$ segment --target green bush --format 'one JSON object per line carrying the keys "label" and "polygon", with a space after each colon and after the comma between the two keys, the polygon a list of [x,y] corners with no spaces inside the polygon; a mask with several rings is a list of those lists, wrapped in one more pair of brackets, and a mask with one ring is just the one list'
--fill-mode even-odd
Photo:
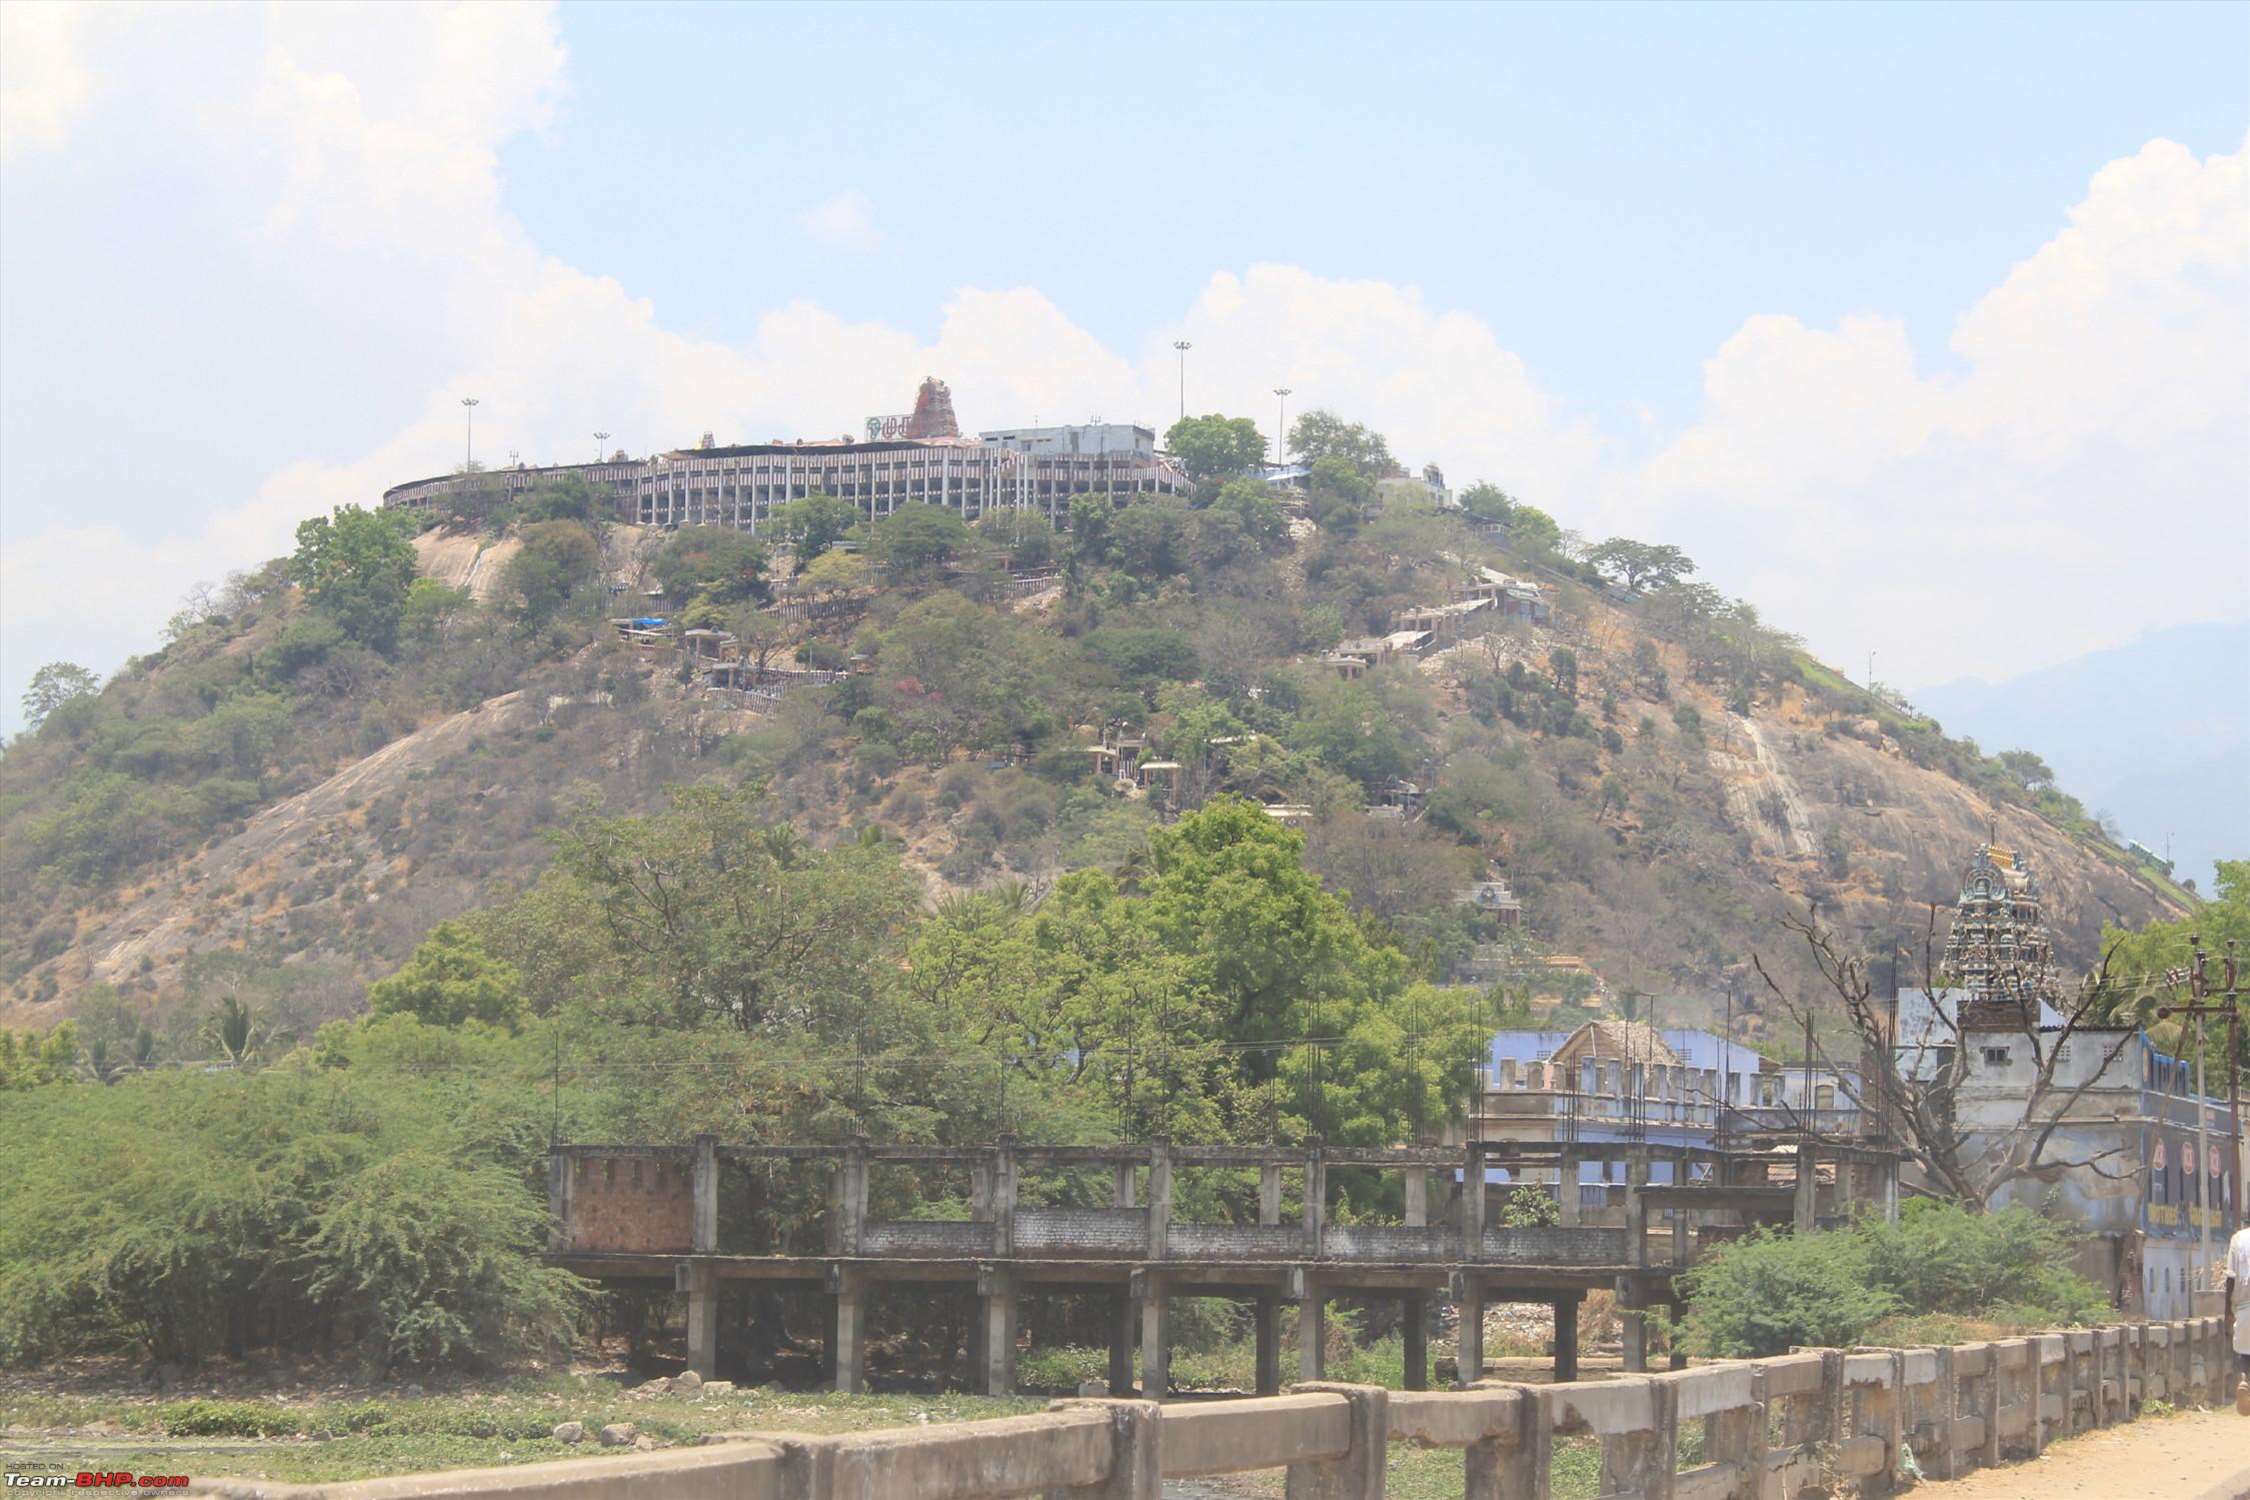
{"label": "green bush", "polygon": [[1793,1345],[1838,1346],[1855,1343],[1869,1325],[1902,1306],[1894,1293],[1871,1284],[1864,1245],[1852,1230],[1804,1236],[1761,1230],[1693,1267],[1682,1280],[1688,1295],[1687,1346],[1693,1352],[1714,1357],[1755,1357],[1783,1352]]}
{"label": "green bush", "polygon": [[1895,1313],[1947,1314],[2013,1323],[2069,1324],[2090,1321],[2107,1307],[2097,1288],[2069,1268],[2071,1238],[2067,1230],[2020,1206],[1977,1215],[1955,1205],[1921,1199],[1906,1206],[1897,1225],[1867,1218],[1846,1229],[1800,1236],[1763,1230],[1704,1260],[1682,1279],[1688,1297],[1687,1344],[1693,1352],[1716,1357],[1749,1357],[1782,1352],[1792,1345],[1844,1346],[1859,1341],[1874,1323]]}
{"label": "green bush", "polygon": [[[587,1292],[581,1280],[545,1263],[546,1212],[538,1187],[539,1105],[499,1080],[479,1098],[446,1077],[375,1068],[365,1048],[358,1068],[220,1075],[188,1073],[128,1078],[107,1089],[53,1087],[0,1095],[0,1188],[0,1364],[32,1363],[61,1352],[129,1351],[186,1363],[256,1345],[293,1350],[356,1350],[373,1367],[502,1362],[556,1350],[576,1332]],[[200,1431],[233,1432],[250,1408],[224,1403],[184,1406],[177,1415]],[[492,1042],[396,1017],[371,1031],[402,1041],[405,1032],[428,1033],[459,1048]]]}

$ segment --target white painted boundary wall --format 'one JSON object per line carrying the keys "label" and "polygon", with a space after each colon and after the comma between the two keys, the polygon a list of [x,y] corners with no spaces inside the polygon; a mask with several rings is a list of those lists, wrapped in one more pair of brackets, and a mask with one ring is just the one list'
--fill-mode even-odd
{"label": "white painted boundary wall", "polygon": [[[1458,1392],[1395,1392],[1369,1386],[1316,1383],[1278,1397],[1165,1405],[1131,1400],[1059,1402],[1042,1415],[825,1437],[767,1434],[671,1452],[316,1486],[222,1483],[198,1487],[203,1493],[288,1500],[991,1500],[1017,1496],[1158,1500],[1162,1480],[1286,1467],[1289,1500],[1382,1500],[1389,1442],[1463,1450],[1466,1500],[1548,1500],[1555,1439],[1590,1433],[1602,1444],[1602,1493],[1666,1500],[1787,1500],[1827,1475],[1866,1478],[1899,1472],[1910,1449],[1923,1473],[1939,1478],[2036,1454],[2052,1440],[2134,1418],[2148,1401],[2219,1403],[2230,1394],[2231,1360],[2219,1318],[2072,1331],[1952,1347],[1893,1350],[1814,1350],[1663,1374],[1545,1386],[1481,1386]],[[1678,1470],[1679,1439],[1699,1423],[1703,1436],[1700,1467]]]}

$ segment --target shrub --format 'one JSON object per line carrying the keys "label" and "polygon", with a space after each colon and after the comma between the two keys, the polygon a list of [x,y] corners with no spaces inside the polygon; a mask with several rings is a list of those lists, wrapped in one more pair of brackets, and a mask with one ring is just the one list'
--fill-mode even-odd
{"label": "shrub", "polygon": [[1791,1345],[1840,1346],[1854,1343],[1870,1324],[1902,1306],[1895,1294],[1870,1284],[1863,1242],[1852,1231],[1805,1235],[1759,1231],[1692,1268],[1683,1279],[1688,1294],[1687,1345],[1695,1353],[1718,1357],[1754,1357],[1785,1352]]}
{"label": "shrub", "polygon": [[1687,1322],[1689,1348],[1723,1358],[1779,1353],[1793,1344],[1838,1346],[1857,1342],[1877,1320],[1898,1312],[1976,1317],[2009,1324],[2087,1323],[2107,1306],[2096,1286],[2070,1269],[2071,1237],[2067,1229],[2019,1206],[1977,1215],[1954,1204],[1922,1199],[1906,1205],[1896,1225],[1869,1217],[1843,1230],[1799,1236],[1761,1231],[1694,1267],[1683,1280],[1690,1304]]}

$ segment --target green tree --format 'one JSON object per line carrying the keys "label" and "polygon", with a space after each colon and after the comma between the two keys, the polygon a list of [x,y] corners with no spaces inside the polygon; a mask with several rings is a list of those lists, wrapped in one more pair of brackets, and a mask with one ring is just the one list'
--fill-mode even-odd
{"label": "green tree", "polygon": [[1110,562],[1140,580],[1158,580],[1176,575],[1186,566],[1187,514],[1178,504],[1160,499],[1137,501],[1116,512],[1109,526],[1107,551]]}
{"label": "green tree", "polygon": [[2009,750],[2001,753],[1997,758],[1999,764],[2023,791],[2034,792],[2050,789],[2054,786],[2055,778],[2053,771],[2038,754],[2027,750]]}
{"label": "green tree", "polygon": [[652,571],[673,608],[682,608],[697,597],[709,597],[714,604],[729,605],[749,600],[764,601],[768,591],[764,575],[768,560],[764,546],[747,533],[724,526],[683,527],[669,538],[651,563]]}
{"label": "green tree", "polygon": [[568,520],[592,527],[608,518],[609,505],[606,496],[581,474],[569,473],[530,489],[520,503],[519,520],[528,523]]}
{"label": "green tree", "polygon": [[970,550],[971,534],[957,512],[945,507],[922,503],[904,505],[871,526],[868,555],[895,577],[940,567]]}
{"label": "green tree", "polygon": [[1142,890],[1154,931],[1213,997],[1237,1063],[1232,1129],[1238,1137],[1273,1138],[1312,1133],[1352,1144],[1388,1143],[1454,1115],[1466,1097],[1480,1043],[1469,1009],[1411,982],[1412,965],[1397,948],[1371,941],[1340,897],[1326,890],[1303,862],[1303,835],[1276,823],[1252,802],[1224,796],[1152,833]]}
{"label": "green tree", "polygon": [[240,1068],[253,1061],[265,1038],[265,1029],[250,1006],[238,996],[228,995],[221,998],[206,1024],[205,1037],[227,1061]]}
{"label": "green tree", "polygon": [[1536,553],[1552,553],[1559,545],[1563,536],[1560,525],[1543,510],[1520,502],[1512,505],[1505,522],[1509,543],[1521,549]]}
{"label": "green tree", "polygon": [[781,534],[795,545],[799,571],[834,546],[859,522],[859,509],[850,502],[824,493],[815,493],[777,508],[774,513],[774,521]]}
{"label": "green tree", "polygon": [[92,696],[99,691],[99,677],[94,673],[67,660],[45,664],[34,672],[20,701],[27,731],[37,731],[52,713],[74,701]]}
{"label": "green tree", "polygon": [[853,842],[821,851],[775,818],[761,790],[700,785],[672,788],[670,809],[654,818],[583,816],[559,842],[557,889],[604,938],[612,1007],[630,1015],[686,1026],[709,1018],[747,1032],[800,1027],[833,1039],[848,1035],[874,980],[874,961],[913,908],[915,889],[889,848]]}
{"label": "green tree", "polygon": [[[2148,923],[2135,931],[2105,925],[2100,946],[2107,957],[2099,1000],[2102,1018],[2147,1025],[2158,1045],[2177,1056],[2193,1057],[2198,1033],[2193,1024],[2179,1017],[2157,1022],[2154,1012],[2159,1006],[2184,1002],[2186,985],[2174,981],[2193,967],[2196,937],[2210,959],[2211,989],[2218,990],[2219,963],[2233,943],[2242,954],[2250,955],[2250,860],[2217,861],[2213,897],[2182,918]],[[2206,1019],[2201,1032],[2209,1077],[2225,1079],[2227,1027],[2223,1017]],[[2250,1067],[2250,1002],[2246,1002],[2237,1035],[2242,1050],[2235,1060],[2237,1067]]]}
{"label": "green tree", "polygon": [[546,520],[523,527],[521,550],[509,561],[502,575],[503,585],[515,599],[518,622],[531,629],[540,628],[575,601],[596,594],[601,574],[600,545],[585,526],[574,520]]}
{"label": "green tree", "polygon": [[1586,561],[1605,577],[1621,583],[1631,593],[1638,595],[1665,588],[1690,576],[1696,571],[1694,564],[1679,548],[1665,544],[1649,544],[1614,536],[1588,549]]}
{"label": "green tree", "polygon": [[1254,472],[1266,457],[1267,444],[1254,422],[1247,418],[1229,418],[1216,413],[1180,419],[1166,433],[1166,448],[1198,482],[1220,483]]}
{"label": "green tree", "polygon": [[1361,424],[1347,422],[1331,412],[1317,408],[1301,415],[1289,433],[1289,454],[1297,461],[1315,465],[1326,459],[1337,459],[1363,479],[1371,481],[1405,473],[1392,455],[1384,437]]}
{"label": "green tree", "polygon": [[468,590],[449,586],[436,578],[416,578],[408,591],[402,614],[402,638],[416,646],[427,648],[444,640],[457,621],[474,608],[474,598]]}
{"label": "green tree", "polygon": [[455,1026],[471,1020],[513,1028],[522,1019],[527,1006],[523,975],[514,966],[490,953],[477,933],[461,922],[442,922],[430,932],[402,968],[368,988],[368,1003],[376,1014],[408,1013],[428,1025]]}
{"label": "green tree", "polygon": [[1268,486],[1256,479],[1236,479],[1223,485],[1208,508],[1207,514],[1230,516],[1239,524],[1244,534],[1263,550],[1274,551],[1284,547],[1289,539],[1288,518],[1279,500]]}
{"label": "green tree", "polygon": [[416,569],[411,517],[403,511],[369,511],[357,505],[338,506],[329,517],[309,518],[298,525],[290,572],[315,607],[335,619],[349,637],[373,649],[387,652],[395,641]]}
{"label": "green tree", "polygon": [[1346,459],[1331,455],[1313,461],[1308,486],[1308,509],[1312,519],[1324,531],[1346,536],[1357,532],[1375,498],[1375,484]]}
{"label": "green tree", "polygon": [[1517,507],[1515,501],[1498,485],[1481,480],[1465,488],[1458,497],[1459,504],[1466,513],[1481,519],[1505,524],[1510,520]]}

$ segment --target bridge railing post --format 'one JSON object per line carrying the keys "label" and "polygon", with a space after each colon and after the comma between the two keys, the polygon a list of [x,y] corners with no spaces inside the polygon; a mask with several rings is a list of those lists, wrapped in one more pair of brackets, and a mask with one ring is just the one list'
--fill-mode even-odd
{"label": "bridge railing post", "polygon": [[862,1253],[864,1225],[868,1198],[868,1143],[865,1136],[855,1136],[847,1143],[843,1162],[837,1177],[837,1200],[834,1206],[837,1254],[856,1257]]}
{"label": "bridge railing post", "polygon": [[1301,1382],[1289,1388],[1294,1393],[1319,1392],[1343,1396],[1349,1404],[1349,1446],[1343,1455],[1331,1459],[1301,1460],[1286,1467],[1285,1500],[1383,1500],[1386,1490],[1389,1438],[1389,1392],[1381,1386],[1320,1382]]}
{"label": "bridge railing post", "polygon": [[693,1206],[691,1249],[698,1254],[715,1254],[718,1248],[719,1168],[716,1134],[702,1133],[695,1137],[691,1182]]}
{"label": "bridge railing post", "polygon": [[1172,1205],[1172,1173],[1167,1141],[1160,1139],[1149,1143],[1146,1217],[1147,1257],[1154,1262],[1166,1257]]}
{"label": "bridge railing post", "polygon": [[1013,1254],[1013,1234],[1018,1185],[1015,1139],[1012,1134],[1003,1133],[997,1139],[993,1148],[990,1171],[992,1238],[991,1254],[997,1258],[1011,1258]]}
{"label": "bridge railing post", "polygon": [[1305,1164],[1305,1187],[1302,1219],[1306,1258],[1317,1260],[1323,1258],[1325,1207],[1325,1163],[1321,1141],[1316,1136],[1307,1149]]}
{"label": "bridge railing post", "polygon": [[1482,1142],[1472,1140],[1464,1146],[1460,1257],[1463,1262],[1475,1262],[1482,1259],[1485,1221],[1485,1177]]}
{"label": "bridge railing post", "polygon": [[1108,1477],[1095,1485],[1060,1492],[1078,1500],[1158,1500],[1162,1492],[1162,1410],[1154,1400],[1123,1400],[1066,1399],[1049,1403],[1049,1411],[1100,1410],[1108,1414],[1112,1423],[1112,1452]]}
{"label": "bridge railing post", "polygon": [[570,1249],[570,1201],[573,1159],[558,1149],[548,1156],[548,1175],[550,1219],[549,1247],[551,1252],[559,1254]]}

